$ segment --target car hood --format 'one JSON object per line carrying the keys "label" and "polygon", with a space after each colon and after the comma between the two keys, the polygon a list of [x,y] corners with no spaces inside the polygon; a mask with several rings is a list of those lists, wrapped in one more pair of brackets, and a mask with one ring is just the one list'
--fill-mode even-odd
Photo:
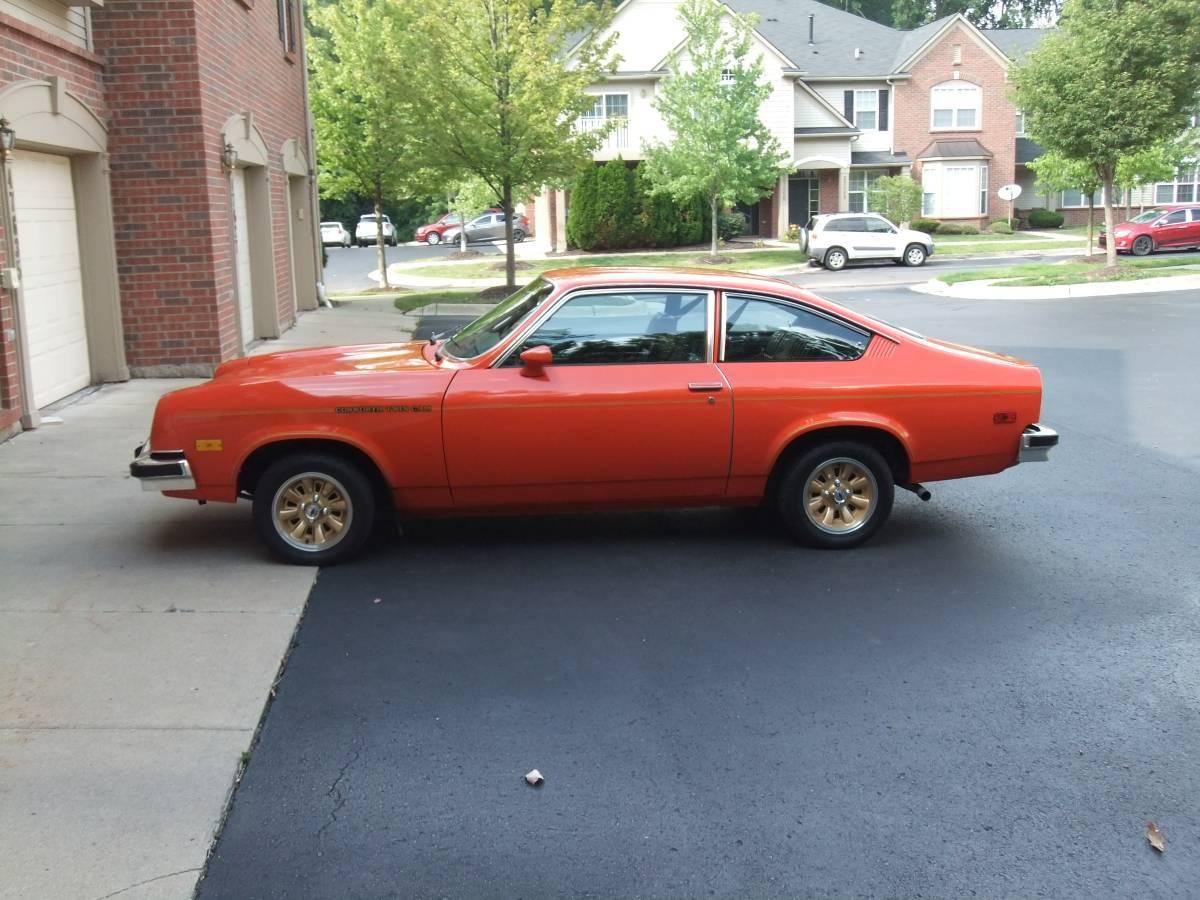
{"label": "car hood", "polygon": [[328,375],[345,375],[388,372],[436,371],[437,367],[427,360],[424,351],[428,344],[424,341],[402,343],[358,345],[277,352],[230,361],[219,366],[214,375],[215,380],[237,379],[244,381],[271,380]]}

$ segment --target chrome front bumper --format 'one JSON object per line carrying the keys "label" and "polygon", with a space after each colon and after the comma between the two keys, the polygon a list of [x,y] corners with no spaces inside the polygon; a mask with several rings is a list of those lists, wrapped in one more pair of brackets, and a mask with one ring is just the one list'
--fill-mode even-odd
{"label": "chrome front bumper", "polygon": [[1040,461],[1048,461],[1049,451],[1059,443],[1059,435],[1055,430],[1039,423],[1027,426],[1022,434],[1018,459],[1020,463]]}
{"label": "chrome front bumper", "polygon": [[196,489],[196,484],[190,466],[182,450],[161,451],[152,450],[148,442],[135,449],[135,457],[130,466],[130,475],[141,481],[143,491],[179,491]]}

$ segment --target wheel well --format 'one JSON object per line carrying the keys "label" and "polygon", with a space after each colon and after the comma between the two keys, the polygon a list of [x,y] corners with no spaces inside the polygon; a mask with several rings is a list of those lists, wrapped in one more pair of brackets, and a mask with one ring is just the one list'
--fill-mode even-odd
{"label": "wheel well", "polygon": [[907,453],[901,442],[892,434],[882,429],[865,426],[838,426],[811,431],[797,437],[781,452],[770,474],[767,485],[766,496],[773,496],[778,484],[793,461],[817,445],[837,441],[856,441],[867,444],[880,452],[889,465],[894,481],[898,484],[907,484],[910,480],[910,465]]}
{"label": "wheel well", "polygon": [[390,489],[380,469],[370,456],[356,447],[341,441],[326,439],[293,439],[270,443],[256,449],[244,461],[238,474],[237,487],[239,496],[252,496],[254,488],[262,474],[271,464],[289,455],[300,453],[321,453],[335,456],[360,468],[370,481],[380,501],[386,501],[384,509],[391,507]]}

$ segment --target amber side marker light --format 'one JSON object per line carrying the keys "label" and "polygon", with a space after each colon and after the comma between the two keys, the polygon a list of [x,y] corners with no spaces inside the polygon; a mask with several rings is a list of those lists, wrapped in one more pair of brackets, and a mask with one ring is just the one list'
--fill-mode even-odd
{"label": "amber side marker light", "polygon": [[1016,412],[1006,411],[993,413],[993,423],[997,425],[1015,424],[1017,420]]}
{"label": "amber side marker light", "polygon": [[195,449],[199,452],[218,452],[223,450],[223,441],[220,439],[198,439],[195,443]]}

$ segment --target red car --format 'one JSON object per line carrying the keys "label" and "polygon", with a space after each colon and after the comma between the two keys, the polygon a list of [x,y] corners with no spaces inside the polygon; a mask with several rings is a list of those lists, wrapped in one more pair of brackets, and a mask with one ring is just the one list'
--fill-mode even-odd
{"label": "red car", "polygon": [[[436,245],[442,242],[446,231],[450,228],[459,224],[461,220],[457,213],[447,213],[435,222],[418,227],[415,232],[415,240],[432,245]],[[493,207],[484,212],[497,213],[502,212],[499,208]]]}
{"label": "red car", "polygon": [[299,564],[334,564],[358,552],[385,510],[416,516],[702,506],[773,506],[797,541],[820,548],[853,548],[880,530],[891,511],[895,486],[930,499],[923,482],[997,473],[1018,463],[1045,459],[1059,436],[1038,422],[1043,385],[1038,368],[1019,359],[930,339],[845,308],[780,280],[702,270],[585,268],[547,272],[447,340],[289,351],[226,362],[208,383],[168,393],[158,403],[149,442],[136,449],[130,473],[146,488],[184,499],[225,502],[251,498],[258,535],[278,557]]}
{"label": "red car", "polygon": [[[1174,204],[1158,206],[1147,210],[1128,221],[1117,224],[1113,231],[1118,252],[1129,252],[1137,256],[1143,256],[1160,249],[1175,249],[1200,248],[1200,204]],[[1099,236],[1099,247],[1106,248],[1106,235],[1102,232]]]}

